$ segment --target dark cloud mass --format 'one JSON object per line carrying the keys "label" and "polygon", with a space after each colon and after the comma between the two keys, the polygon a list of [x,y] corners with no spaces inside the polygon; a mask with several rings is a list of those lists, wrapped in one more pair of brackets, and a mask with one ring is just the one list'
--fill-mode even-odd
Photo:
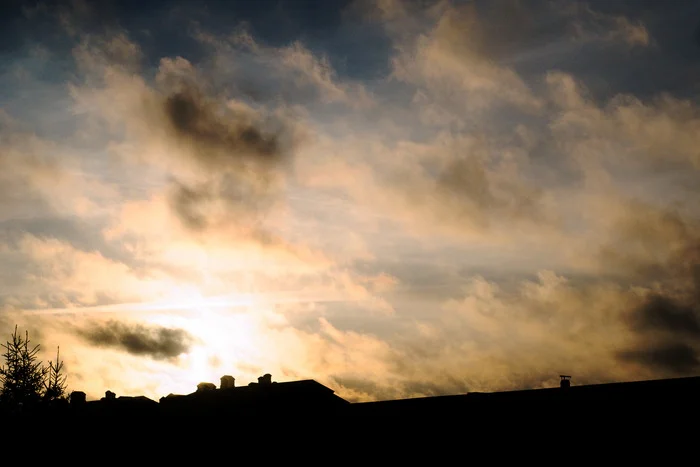
{"label": "dark cloud mass", "polygon": [[697,352],[692,346],[682,343],[667,343],[637,350],[622,351],[617,355],[622,360],[641,364],[656,370],[669,371],[676,374],[687,374],[698,369],[700,365],[700,359]]}
{"label": "dark cloud mass", "polygon": [[632,316],[632,325],[640,331],[665,331],[674,334],[684,334],[690,337],[696,337],[700,336],[700,325],[697,310],[690,306],[684,305],[671,298],[654,294],[647,299],[644,305],[635,312]]}
{"label": "dark cloud mass", "polygon": [[224,108],[218,109],[214,101],[201,95],[197,91],[190,89],[170,94],[164,101],[164,110],[169,123],[177,136],[192,142],[201,151],[196,151],[196,155],[203,158],[202,162],[208,163],[227,164],[243,160],[252,160],[265,163],[273,162],[283,157],[283,150],[277,135],[265,131],[250,119]]}
{"label": "dark cloud mass", "polygon": [[655,370],[665,370],[677,374],[688,374],[697,369],[700,363],[700,353],[694,343],[700,335],[700,322],[698,318],[700,314],[696,306],[684,304],[677,299],[657,294],[653,294],[647,298],[642,306],[634,310],[629,319],[630,327],[638,333],[639,343],[636,348],[618,353],[618,358],[624,361],[634,362]]}
{"label": "dark cloud mass", "polygon": [[480,209],[488,209],[494,206],[496,203],[483,166],[475,157],[452,161],[437,181],[439,186],[458,197],[467,199],[476,205]]}
{"label": "dark cloud mass", "polygon": [[210,199],[211,195],[209,191],[206,187],[193,187],[187,186],[178,182],[174,182],[173,189],[170,199],[171,206],[180,220],[189,228],[195,230],[200,230],[205,229],[208,225],[207,218],[201,211],[202,204]]}
{"label": "dark cloud mass", "polygon": [[[697,369],[700,362],[700,353],[697,340],[700,335],[700,306],[698,302],[700,295],[700,277],[698,273],[700,262],[696,237],[692,233],[684,237],[685,243],[676,253],[671,255],[668,261],[658,263],[656,268],[647,268],[660,285],[660,289],[648,294],[640,305],[631,311],[627,318],[627,323],[631,330],[637,335],[638,343],[636,347],[619,353],[618,358],[624,361],[632,361],[656,370],[662,369],[679,374],[688,373]],[[629,232],[629,238],[632,242],[636,236],[647,235],[649,229],[640,223],[638,232]],[[683,224],[684,231],[692,232],[690,225]]]}
{"label": "dark cloud mass", "polygon": [[[254,218],[269,205],[269,201],[275,196],[278,183],[284,176],[284,165],[292,156],[296,145],[295,132],[284,118],[268,115],[262,110],[249,107],[244,103],[217,96],[203,83],[185,83],[175,77],[175,90],[167,94],[162,101],[162,110],[167,130],[173,139],[178,152],[204,170],[205,177],[196,182],[185,182],[175,179],[172,187],[170,200],[173,210],[187,228],[202,230],[223,222],[223,218],[230,219]],[[206,211],[215,205],[224,208],[224,217],[212,218]]]}
{"label": "dark cloud mass", "polygon": [[94,324],[86,329],[79,330],[78,334],[90,343],[99,347],[108,347],[122,350],[134,355],[148,357],[159,360],[174,358],[188,351],[193,339],[187,332],[181,329],[176,329],[154,326],[148,326],[141,324],[128,324],[115,321],[109,321],[104,324]]}

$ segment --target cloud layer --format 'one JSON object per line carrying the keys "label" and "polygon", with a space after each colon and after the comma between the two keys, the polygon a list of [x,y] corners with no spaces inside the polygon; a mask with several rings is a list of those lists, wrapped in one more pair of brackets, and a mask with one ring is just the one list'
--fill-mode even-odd
{"label": "cloud layer", "polygon": [[104,10],[87,1],[29,7],[16,20],[26,40],[2,52],[0,113],[0,331],[9,333],[16,322],[66,352],[71,386],[95,397],[108,390],[154,396],[191,391],[198,382],[233,373],[241,382],[269,372],[278,380],[314,378],[353,401],[554,385],[560,373],[573,374],[577,384],[696,374],[700,363],[700,279],[698,187],[700,118],[696,82],[700,70],[686,58],[698,49],[678,31],[693,31],[691,6],[631,8],[627,2],[490,2],[357,0],[323,18],[290,12],[285,21],[239,5],[237,12],[172,5],[157,27],[115,4]]}

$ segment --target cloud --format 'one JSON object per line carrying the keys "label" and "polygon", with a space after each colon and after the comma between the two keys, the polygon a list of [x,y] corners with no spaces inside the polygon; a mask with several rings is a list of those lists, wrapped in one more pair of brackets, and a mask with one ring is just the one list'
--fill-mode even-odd
{"label": "cloud", "polygon": [[323,56],[318,58],[299,42],[293,44],[275,51],[283,58],[279,63],[291,70],[298,72],[302,83],[308,83],[318,89],[323,102],[341,102],[355,108],[372,108],[376,103],[363,85],[356,83],[339,82],[337,75],[327,57]]}
{"label": "cloud", "polygon": [[685,334],[690,337],[695,337],[700,336],[700,321],[698,321],[698,311],[690,307],[684,307],[669,297],[651,294],[644,305],[632,316],[632,325],[637,329],[641,331],[657,331],[668,332],[674,334]]}
{"label": "cloud", "polygon": [[453,5],[449,2],[441,2],[435,10],[428,10],[424,20],[427,24],[427,31],[418,35],[396,34],[395,47],[398,52],[392,61],[394,78],[420,86],[440,105],[453,114],[466,111],[483,111],[499,104],[511,105],[528,112],[536,112],[542,103],[514,70],[502,65],[482,47],[491,42],[487,35],[489,30],[485,28],[475,5]]}
{"label": "cloud", "polygon": [[[124,203],[121,210],[113,219],[105,234],[111,242],[124,244],[138,258],[153,268],[151,274],[159,271],[179,281],[189,281],[200,284],[207,277],[207,282],[216,287],[215,293],[231,292],[231,280],[242,285],[250,283],[250,276],[254,276],[267,283],[271,277],[286,277],[291,274],[317,274],[328,269],[333,264],[327,252],[316,245],[288,236],[276,229],[272,232],[255,224],[246,226],[244,222],[235,223],[241,219],[249,219],[244,215],[228,220],[228,225],[213,224],[215,217],[206,217],[205,205],[189,205],[183,200],[179,200],[179,209],[188,210],[177,215],[173,212],[173,184],[169,189],[146,200],[136,200]],[[182,220],[191,217],[191,222],[205,222],[206,227],[182,225]],[[227,213],[235,212],[229,206]]]}
{"label": "cloud", "polygon": [[[285,164],[292,156],[297,144],[282,120],[264,122],[261,114],[244,105],[205,95],[192,85],[184,85],[163,96],[162,105],[166,127],[173,136],[172,146],[178,147],[181,154],[193,161],[204,171],[203,176],[188,183],[174,180],[172,201],[175,211],[187,226],[200,229],[209,227],[209,223],[217,224],[229,217],[246,218],[255,217],[274,202],[274,195],[283,181]],[[224,211],[218,215],[208,207]],[[167,73],[167,67],[161,67],[161,73]],[[161,74],[163,80],[168,78]]]}
{"label": "cloud", "polygon": [[534,169],[524,150],[515,143],[489,137],[481,133],[450,135],[442,132],[421,142],[401,139],[393,143],[378,141],[374,135],[350,135],[339,142],[339,156],[347,155],[347,159],[320,160],[312,158],[301,169],[314,189],[345,190],[357,205],[377,219],[393,223],[413,236],[430,235],[453,238],[460,242],[466,239],[499,242],[510,237],[515,229],[523,235],[550,235],[555,232],[559,221],[550,192],[538,185],[536,176],[531,175]]}
{"label": "cloud", "polygon": [[[225,37],[214,36],[198,27],[193,36],[201,43],[212,48],[218,73],[228,74],[235,73],[238,89],[244,90],[252,96],[265,97],[272,95],[282,96],[287,102],[294,103],[299,102],[306,106],[312,106],[317,100],[326,105],[340,103],[352,109],[360,110],[373,108],[376,104],[375,100],[364,84],[339,76],[327,55],[312,52],[302,41],[297,40],[286,46],[275,47],[259,43],[242,23],[233,34]],[[249,76],[256,70],[266,74],[265,79]],[[242,62],[249,66],[244,68]]]}
{"label": "cloud", "polygon": [[595,103],[585,85],[569,74],[558,72],[548,72],[546,78],[552,100],[562,111],[552,119],[550,125],[556,137],[564,139],[572,146],[577,143],[577,151],[593,155],[591,163],[604,158],[610,159],[609,164],[616,169],[639,170],[641,164],[664,170],[677,168],[673,164],[684,163],[696,169],[700,166],[700,161],[697,150],[697,130],[700,126],[700,109],[690,100],[676,98],[666,93],[659,94],[646,102],[632,95],[618,94],[602,105]]}
{"label": "cloud", "polygon": [[189,351],[193,338],[185,331],[181,329],[173,329],[162,327],[150,326],[143,324],[129,324],[116,321],[109,321],[103,324],[96,323],[89,327],[78,331],[78,335],[94,346],[112,348],[124,351],[134,355],[147,357],[155,359],[171,359]]}
{"label": "cloud", "polygon": [[266,171],[280,167],[284,161],[292,156],[299,141],[294,126],[279,113],[271,112],[262,107],[255,108],[234,97],[227,97],[223,90],[217,91],[212,82],[204,76],[204,70],[199,70],[184,58],[162,59],[156,79],[159,89],[155,92],[154,109],[140,116],[144,119],[151,118],[166,131],[164,136],[172,139],[171,146],[182,148],[174,154],[190,158],[210,173],[218,171],[251,172],[251,176],[264,176]]}
{"label": "cloud", "polygon": [[664,370],[679,374],[688,374],[696,370],[700,361],[700,349],[696,341],[700,333],[700,308],[697,303],[700,296],[700,256],[698,256],[698,243],[695,241],[686,245],[682,250],[671,255],[652,270],[655,286],[648,291],[642,303],[630,311],[626,318],[627,323],[637,336],[636,342],[633,348],[620,352],[619,359],[631,361],[659,370]]}
{"label": "cloud", "polygon": [[651,45],[652,41],[649,31],[641,20],[629,18],[623,15],[608,14],[595,10],[586,2],[577,2],[571,1],[562,3],[560,10],[564,16],[570,18],[574,37],[579,40],[588,41],[616,42],[631,47],[639,46],[644,47]]}
{"label": "cloud", "polygon": [[[165,96],[163,108],[168,123],[178,139],[183,142],[191,142],[194,147],[193,154],[201,158],[204,164],[211,164],[216,167],[225,167],[230,164],[238,168],[234,163],[237,157],[243,160],[254,160],[261,164],[268,164],[282,157],[284,153],[277,135],[266,133],[261,127],[250,120],[250,115],[237,114],[226,107],[218,107],[213,100],[208,100],[195,89],[186,88]],[[224,116],[220,117],[220,111],[225,112]],[[223,159],[228,156],[231,160]]]}
{"label": "cloud", "polygon": [[12,273],[15,279],[7,278],[2,303],[27,310],[72,309],[79,314],[81,307],[98,306],[115,303],[157,299],[172,286],[166,276],[155,268],[142,270],[133,269],[123,262],[108,258],[98,251],[83,251],[66,240],[25,234],[2,245],[2,253],[8,264],[15,264]]}
{"label": "cloud", "polygon": [[683,343],[670,343],[637,350],[633,350],[621,351],[618,355],[621,360],[643,365],[665,372],[671,371],[673,373],[681,375],[689,375],[698,370],[700,366],[700,359],[697,349]]}
{"label": "cloud", "polygon": [[[281,42],[237,29],[230,35],[215,35],[205,23],[172,36],[121,29],[102,12],[78,13],[63,21],[74,44],[72,64],[49,42],[39,75],[68,81],[70,109],[50,95],[37,92],[36,112],[64,122],[41,129],[30,118],[22,132],[7,124],[0,132],[0,178],[0,280],[3,306],[30,321],[75,352],[72,371],[94,395],[109,389],[158,397],[228,373],[253,380],[263,371],[288,378],[316,378],[354,401],[555,385],[559,373],[573,374],[577,384],[656,377],[693,371],[697,362],[697,229],[698,107],[693,101],[662,92],[650,97],[609,90],[613,73],[596,66],[612,57],[624,64],[654,52],[655,39],[636,17],[555,3],[377,1],[370,24],[347,23],[324,45],[297,36]],[[363,51],[361,63],[345,64],[347,50],[384,33],[392,45],[380,68],[371,68]],[[90,322],[76,335],[70,319],[111,312],[114,321]],[[28,116],[8,106],[7,113],[20,120]],[[121,322],[137,311],[140,323]],[[36,72],[27,58],[23,76]],[[90,27],[90,14],[105,17]]]}
{"label": "cloud", "polygon": [[200,212],[200,204],[204,201],[211,199],[211,195],[206,186],[201,187],[201,189],[197,189],[180,184],[176,184],[171,198],[171,202],[176,214],[184,223],[188,227],[192,229],[199,230],[206,228],[208,222],[206,216]]}
{"label": "cloud", "polygon": [[[618,192],[607,191],[590,209],[595,209],[599,230],[605,234],[598,237],[597,253],[590,255],[595,236],[588,235],[588,248],[579,252],[580,257],[587,255],[589,264],[595,265],[590,271],[605,280],[628,284],[635,299],[629,302],[619,316],[620,323],[627,328],[630,337],[616,354],[620,362],[641,367],[655,375],[690,374],[700,349],[696,341],[700,331],[700,308],[696,305],[700,295],[699,264],[700,227],[696,213],[683,207],[659,203],[658,199],[643,200],[638,197],[631,198]],[[695,199],[698,194],[686,193],[687,200]]]}
{"label": "cloud", "polygon": [[[469,391],[492,391],[555,386],[559,373],[574,374],[577,385],[629,379],[644,373],[633,360],[620,358],[619,349],[635,342],[635,333],[628,328],[625,319],[627,312],[642,302],[634,289],[601,281],[582,281],[566,278],[548,271],[541,271],[536,278],[508,284],[490,281],[478,276],[466,280],[460,297],[444,301],[441,308],[422,315],[422,319],[392,323],[391,339],[381,334],[376,336],[390,344],[386,352],[373,354],[373,365],[383,369],[368,379],[330,367],[326,371],[331,377],[330,384],[342,394],[355,400],[384,399],[463,393]],[[407,303],[398,307],[403,310],[405,319]],[[655,366],[648,371],[660,373]]]}
{"label": "cloud", "polygon": [[127,72],[139,72],[144,57],[141,48],[129,38],[124,31],[117,30],[108,33],[95,35],[81,35],[81,41],[73,50],[73,56],[78,67],[88,76],[93,73],[98,74],[105,70],[112,72],[118,71]]}
{"label": "cloud", "polygon": [[[225,226],[257,224],[260,218],[277,200],[303,137],[303,125],[283,107],[271,109],[261,105],[255,106],[245,102],[242,96],[231,96],[212,79],[207,78],[207,71],[180,57],[161,59],[153,83],[148,83],[129,69],[109,59],[110,41],[95,41],[95,47],[81,50],[80,56],[100,58],[81,60],[92,64],[90,76],[97,77],[71,89],[78,109],[96,117],[108,134],[123,137],[111,144],[122,162],[167,173],[172,208],[187,227],[199,230]],[[125,41],[128,45],[120,46],[118,50],[139,51],[138,47],[122,32],[118,37],[120,44]],[[111,106],[106,103],[118,96],[119,106]]]}
{"label": "cloud", "polygon": [[448,123],[465,125],[473,118],[483,119],[483,112],[505,107],[531,115],[541,113],[544,102],[534,91],[539,86],[537,77],[521,73],[515,66],[577,52],[585,43],[613,43],[628,46],[648,46],[651,42],[649,32],[641,21],[597,11],[584,2],[538,2],[527,7],[523,3],[513,0],[462,3],[447,1],[421,3],[405,2],[375,2],[365,7],[373,18],[380,18],[393,41],[396,53],[392,59],[393,77],[418,87],[414,100],[424,115],[424,122],[435,125]]}
{"label": "cloud", "polygon": [[0,175],[0,219],[26,216],[32,212],[51,212],[51,201],[57,199],[50,197],[48,186],[55,188],[62,185],[68,175],[57,159],[50,155],[57,151],[56,145],[39,137],[15,120],[8,114],[0,109],[0,164],[4,169]]}

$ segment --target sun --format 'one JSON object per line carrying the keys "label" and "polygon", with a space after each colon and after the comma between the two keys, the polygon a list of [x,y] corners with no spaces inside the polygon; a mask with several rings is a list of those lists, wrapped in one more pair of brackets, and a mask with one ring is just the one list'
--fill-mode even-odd
{"label": "sun", "polygon": [[183,329],[194,339],[188,352],[180,356],[180,362],[186,369],[188,381],[205,381],[216,382],[221,375],[233,373],[238,365],[250,365],[265,358],[264,339],[264,325],[259,316],[255,297],[242,294],[232,294],[206,297],[196,286],[174,287],[168,298],[152,307],[147,321],[160,326]]}

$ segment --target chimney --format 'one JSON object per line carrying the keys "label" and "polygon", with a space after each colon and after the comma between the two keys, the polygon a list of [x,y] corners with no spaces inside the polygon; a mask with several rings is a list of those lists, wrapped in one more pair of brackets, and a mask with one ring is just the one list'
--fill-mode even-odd
{"label": "chimney", "polygon": [[259,377],[258,379],[258,383],[262,385],[265,385],[273,383],[272,382],[271,378],[271,374],[268,373],[264,375]]}
{"label": "chimney", "polygon": [[105,393],[105,397],[104,399],[108,401],[112,401],[116,399],[116,394],[113,392],[109,390],[108,389]]}
{"label": "chimney", "polygon": [[222,379],[221,380],[220,389],[227,389],[234,388],[235,386],[235,378],[229,375],[225,375],[220,378]]}
{"label": "chimney", "polygon": [[70,395],[70,402],[71,406],[77,406],[84,405],[86,401],[86,393],[81,391],[73,391]]}
{"label": "chimney", "polygon": [[571,376],[567,375],[560,375],[560,388],[569,388],[571,385]]}

